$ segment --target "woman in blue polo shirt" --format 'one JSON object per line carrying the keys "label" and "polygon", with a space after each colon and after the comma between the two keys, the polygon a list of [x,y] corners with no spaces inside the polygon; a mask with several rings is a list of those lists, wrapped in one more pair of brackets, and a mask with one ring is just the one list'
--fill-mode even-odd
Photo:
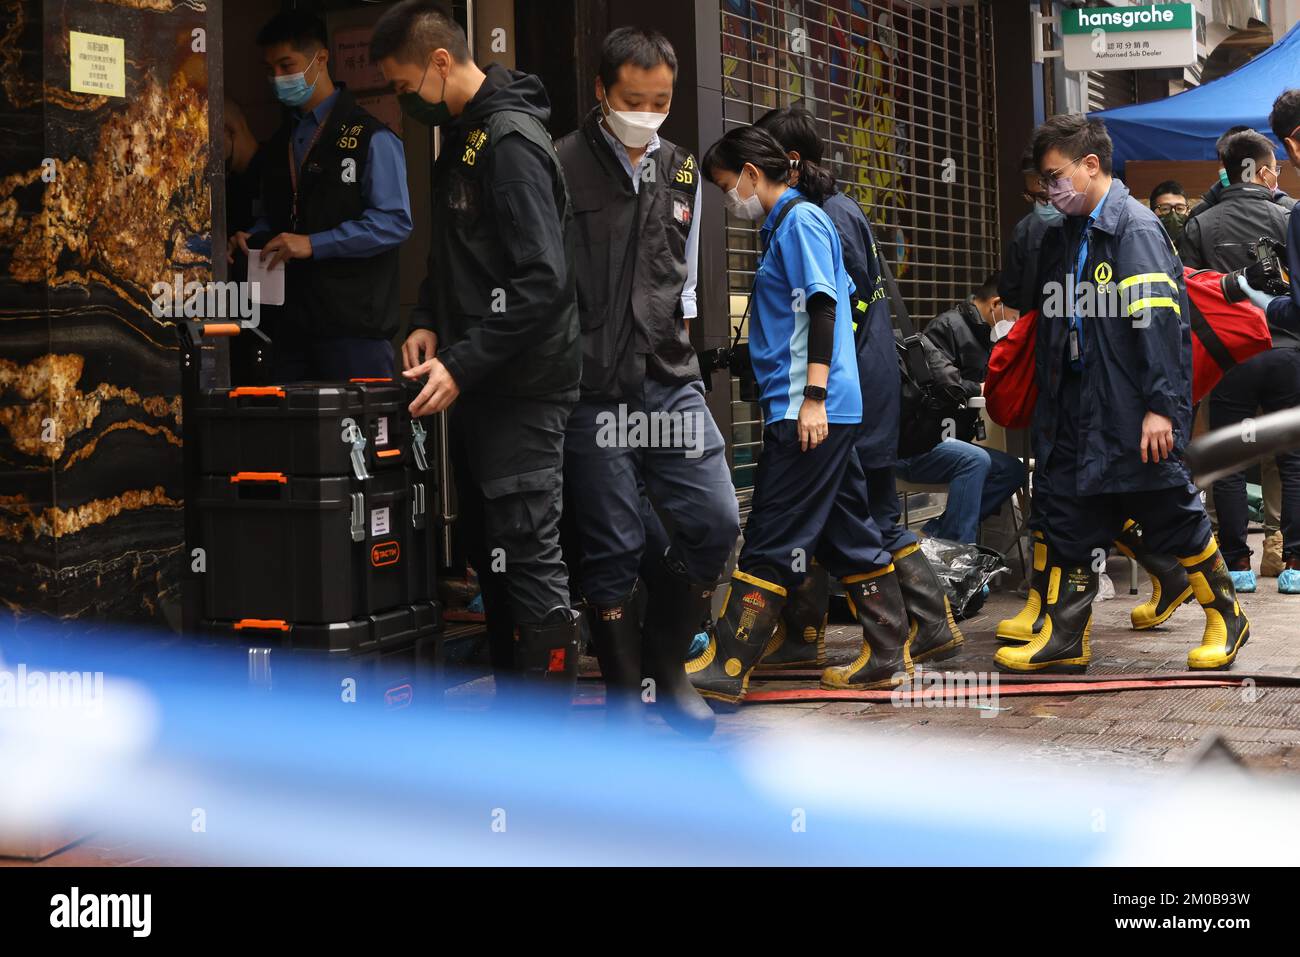
{"label": "woman in blue polo shirt", "polygon": [[749,676],[774,631],[790,588],[799,584],[813,556],[842,581],[865,632],[862,652],[853,664],[825,671],[823,686],[864,688],[893,687],[912,669],[906,652],[907,616],[891,560],[869,515],[863,470],[854,448],[863,414],[850,309],[853,284],[844,267],[839,237],[828,216],[789,185],[792,163],[771,134],[750,126],[731,130],[706,152],[701,169],[726,195],[727,206],[736,216],[762,223],[760,256],[750,303],[749,352],[758,384],[765,427],[744,543],[725,604],[704,651],[687,663],[687,671],[702,696],[734,704],[744,698]]}

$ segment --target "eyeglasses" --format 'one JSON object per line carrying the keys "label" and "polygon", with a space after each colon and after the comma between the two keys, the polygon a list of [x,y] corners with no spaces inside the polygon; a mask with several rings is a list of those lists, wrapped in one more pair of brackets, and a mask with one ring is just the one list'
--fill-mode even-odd
{"label": "eyeglasses", "polygon": [[1154,211],[1159,215],[1166,215],[1172,212],[1180,214],[1186,214],[1190,208],[1187,203],[1161,203],[1154,206]]}
{"label": "eyeglasses", "polygon": [[1039,177],[1039,183],[1044,191],[1048,190],[1055,180],[1061,177],[1067,170],[1081,162],[1085,157],[1081,156],[1060,169],[1050,171],[1046,174]]}

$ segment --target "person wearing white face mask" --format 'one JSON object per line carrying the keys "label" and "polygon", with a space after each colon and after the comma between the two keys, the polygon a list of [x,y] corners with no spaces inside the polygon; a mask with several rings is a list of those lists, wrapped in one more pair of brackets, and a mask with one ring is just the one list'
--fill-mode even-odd
{"label": "person wearing white face mask", "polygon": [[750,676],[776,630],[790,592],[802,583],[812,557],[842,582],[863,630],[863,642],[856,660],[824,670],[822,687],[870,689],[897,687],[913,670],[908,648],[908,616],[895,566],[872,519],[864,469],[856,447],[864,412],[850,302],[856,287],[846,268],[839,234],[828,214],[789,184],[798,165],[769,132],[757,127],[736,127],[709,148],[701,165],[707,177],[726,194],[728,209],[750,221],[762,220],[759,257],[750,301],[748,350],[759,391],[764,423],[763,442],[743,544],[722,611],[710,631],[708,645],[685,666],[695,686],[710,700],[732,705],[744,700]]}
{"label": "person wearing white face mask", "polygon": [[[583,345],[581,397],[568,422],[565,438],[565,516],[571,526],[565,556],[584,601],[605,686],[608,721],[637,722],[644,716],[643,677],[654,679],[653,707],[676,729],[703,737],[713,729],[714,714],[688,680],[682,666],[691,642],[711,612],[710,598],[739,533],[738,507],[721,435],[707,407],[699,364],[688,334],[694,317],[701,177],[693,155],[657,134],[671,107],[677,62],[673,48],[660,33],[624,26],[606,36],[594,88],[596,104],[579,129],[557,140],[556,148],[573,196],[577,237],[575,269]],[[662,441],[639,441],[632,432],[610,439],[608,422],[679,422],[682,428]],[[655,510],[672,518],[671,540]]]}

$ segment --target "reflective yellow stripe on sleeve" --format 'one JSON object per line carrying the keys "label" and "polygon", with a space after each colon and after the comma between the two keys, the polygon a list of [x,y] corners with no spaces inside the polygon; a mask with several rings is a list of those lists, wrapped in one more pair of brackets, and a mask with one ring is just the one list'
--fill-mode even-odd
{"label": "reflective yellow stripe on sleeve", "polygon": [[1137,312],[1144,309],[1165,307],[1172,308],[1176,315],[1181,316],[1180,307],[1176,301],[1169,297],[1148,297],[1136,301],[1129,305],[1126,316],[1132,316]]}
{"label": "reflective yellow stripe on sleeve", "polygon": [[1148,273],[1131,276],[1122,280],[1118,285],[1118,290],[1122,291],[1134,285],[1141,284],[1153,284],[1159,282],[1165,283],[1176,290],[1178,285],[1167,273]]}

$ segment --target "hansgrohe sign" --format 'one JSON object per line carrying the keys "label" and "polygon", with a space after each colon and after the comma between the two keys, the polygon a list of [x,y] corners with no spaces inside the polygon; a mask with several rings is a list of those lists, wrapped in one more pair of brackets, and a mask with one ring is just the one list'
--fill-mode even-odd
{"label": "hansgrohe sign", "polygon": [[1121,7],[1101,6],[1067,10],[1060,15],[1064,45],[1064,66],[1070,70],[1125,70],[1187,66],[1195,63],[1197,58],[1194,6],[1188,2]]}

